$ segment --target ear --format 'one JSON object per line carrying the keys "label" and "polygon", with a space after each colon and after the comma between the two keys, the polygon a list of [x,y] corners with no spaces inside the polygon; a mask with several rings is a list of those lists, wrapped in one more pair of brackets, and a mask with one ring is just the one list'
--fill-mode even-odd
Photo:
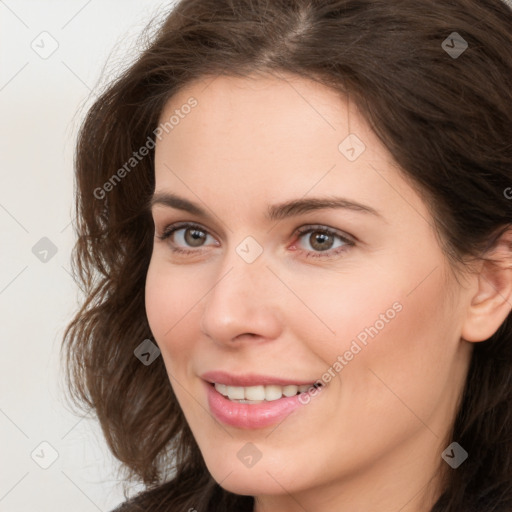
{"label": "ear", "polygon": [[494,261],[482,261],[479,266],[479,271],[475,274],[476,284],[476,290],[472,295],[471,300],[461,334],[463,339],[470,342],[478,342],[487,340],[494,334],[505,320],[512,309],[512,229],[510,226],[497,240],[491,249],[485,254],[486,258]]}

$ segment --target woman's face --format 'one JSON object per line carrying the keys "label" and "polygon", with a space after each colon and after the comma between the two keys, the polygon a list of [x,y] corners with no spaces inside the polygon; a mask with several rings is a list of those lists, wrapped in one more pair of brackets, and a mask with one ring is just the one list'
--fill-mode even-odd
{"label": "woman's face", "polygon": [[[320,510],[320,504],[351,503],[353,512],[377,500],[381,511],[391,507],[415,510],[415,497],[443,464],[441,453],[451,441],[448,435],[470,358],[470,344],[459,340],[469,296],[454,280],[433,230],[433,221],[424,203],[400,175],[391,156],[354,107],[331,90],[305,79],[283,74],[283,79],[219,77],[193,83],[172,98],[163,112],[161,122],[169,121],[156,145],[154,216],[156,237],[146,285],[146,308],[151,329],[160,350],[174,391],[211,474],[226,490],[256,496],[269,506],[280,503],[282,510]],[[293,384],[307,386],[309,390],[297,395]],[[319,391],[306,385],[317,382],[324,384]],[[255,403],[237,402],[242,397]]]}

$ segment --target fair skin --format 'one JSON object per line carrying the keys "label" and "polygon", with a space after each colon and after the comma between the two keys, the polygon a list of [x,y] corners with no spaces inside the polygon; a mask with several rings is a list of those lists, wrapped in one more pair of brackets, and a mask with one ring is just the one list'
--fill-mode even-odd
{"label": "fair skin", "polygon": [[[423,201],[399,174],[392,158],[355,108],[326,87],[302,78],[287,75],[246,79],[223,76],[196,81],[171,98],[160,118],[164,122],[193,95],[199,104],[155,144],[155,191],[172,193],[200,206],[208,217],[160,204],[152,206],[156,237],[146,282],[146,310],[152,333],[160,349],[174,391],[213,478],[229,491],[256,497],[255,512],[283,512],[349,510],[353,512],[426,512],[439,496],[441,471],[451,470],[440,455],[451,442],[450,431],[468,369],[473,343],[490,337],[510,312],[510,277],[496,274],[483,265],[456,280],[435,234],[432,217]],[[254,373],[313,382],[325,374],[364,329],[373,325],[394,306],[398,309],[358,353],[348,360],[319,394],[275,426],[247,429],[222,424],[211,414],[201,375],[213,369],[236,374]],[[339,196],[379,212],[327,207],[273,220],[266,218],[267,207],[288,201]],[[181,228],[164,241],[158,238],[171,223],[191,222],[199,225],[205,238],[203,245],[192,245],[189,229]],[[337,147],[352,132],[367,146],[357,159],[351,162]],[[235,249],[249,235],[264,251],[250,264]],[[251,468],[242,464],[236,453],[249,442],[257,446],[262,458]],[[320,239],[326,227],[356,242],[351,244],[336,236]],[[297,228],[315,226],[317,231],[299,235]],[[190,254],[174,253],[172,248],[190,250]]]}

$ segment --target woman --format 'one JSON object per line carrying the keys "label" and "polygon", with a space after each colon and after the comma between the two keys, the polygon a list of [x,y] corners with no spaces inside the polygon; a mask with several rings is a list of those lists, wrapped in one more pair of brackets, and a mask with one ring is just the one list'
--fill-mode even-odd
{"label": "woman", "polygon": [[73,397],[96,412],[110,447],[132,479],[144,482],[148,490],[121,506],[123,511],[303,511],[502,512],[512,510],[512,276],[510,271],[512,202],[512,11],[502,0],[314,0],[183,0],[176,6],[136,62],[91,107],[80,134],[76,158],[78,239],[74,259],[87,299],[66,332],[64,345]]}

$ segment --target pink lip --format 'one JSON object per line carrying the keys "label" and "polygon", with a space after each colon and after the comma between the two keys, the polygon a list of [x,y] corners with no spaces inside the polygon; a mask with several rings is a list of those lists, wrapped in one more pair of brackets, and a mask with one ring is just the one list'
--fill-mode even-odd
{"label": "pink lip", "polygon": [[224,384],[226,385],[244,387],[260,385],[278,385],[282,386],[291,385],[295,385],[299,386],[304,385],[311,385],[316,381],[310,382],[294,380],[251,374],[247,374],[238,376],[227,373],[223,371],[211,371],[203,374],[201,378],[206,381],[212,383]]}
{"label": "pink lip", "polygon": [[309,391],[290,397],[284,397],[277,400],[255,404],[246,404],[232,401],[225,397],[216,390],[213,384],[203,380],[206,389],[209,407],[211,412],[218,421],[231,426],[244,429],[255,429],[267,427],[281,421],[288,415],[308,402],[300,402],[299,397],[310,393]]}

